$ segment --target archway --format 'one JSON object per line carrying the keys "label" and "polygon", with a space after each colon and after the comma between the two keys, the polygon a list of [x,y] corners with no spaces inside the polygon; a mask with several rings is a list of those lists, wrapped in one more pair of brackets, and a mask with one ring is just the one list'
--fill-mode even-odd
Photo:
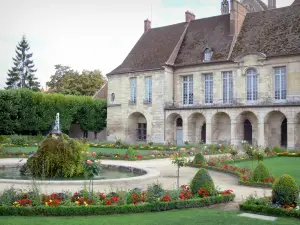
{"label": "archway", "polygon": [[201,133],[201,142],[206,143],[206,124],[205,122],[202,126]]}
{"label": "archway", "polygon": [[258,134],[258,121],[257,117],[253,112],[249,111],[245,111],[240,114],[237,117],[236,138],[237,136],[238,144],[240,144],[244,140],[253,145],[255,145],[257,144]]}
{"label": "archway", "polygon": [[265,120],[265,142],[267,146],[272,147],[278,146],[279,147],[286,147],[287,145],[287,119],[285,115],[281,112],[279,111],[271,111],[266,115]]}
{"label": "archway", "polygon": [[227,114],[223,112],[217,112],[212,118],[212,143],[229,144],[230,144],[231,138],[231,120],[228,114]]}
{"label": "archway", "polygon": [[169,115],[166,120],[166,128],[165,141],[168,141],[172,143],[172,144],[183,145],[183,122],[182,118],[179,114],[175,113],[173,113]]}
{"label": "archway", "polygon": [[143,142],[147,141],[147,122],[146,118],[143,114],[139,112],[135,112],[130,115],[128,119],[128,124],[127,135],[130,142],[142,141]]}
{"label": "archway", "polygon": [[[195,113],[188,117],[188,138],[190,142],[190,143],[195,144],[199,143],[200,141],[204,141],[203,139],[203,133],[206,128],[206,126],[204,126],[206,120],[203,114],[199,113]],[[205,140],[206,138],[206,136],[204,136]],[[205,132],[204,134],[206,134]]]}
{"label": "archway", "polygon": [[300,147],[300,114],[299,112],[296,116],[295,121],[295,146],[298,150]]}

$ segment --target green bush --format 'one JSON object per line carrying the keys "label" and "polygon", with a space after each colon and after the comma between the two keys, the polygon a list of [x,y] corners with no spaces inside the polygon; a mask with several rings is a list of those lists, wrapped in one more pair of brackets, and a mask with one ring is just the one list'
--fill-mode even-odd
{"label": "green bush", "polygon": [[10,135],[11,143],[17,146],[22,146],[26,144],[28,144],[28,140],[27,136],[11,135],[11,137]]}
{"label": "green bush", "polygon": [[201,152],[199,153],[197,153],[194,158],[193,163],[194,164],[200,164],[204,165],[206,162],[205,158]]}
{"label": "green bush", "polygon": [[270,175],[267,169],[264,165],[263,163],[259,163],[257,167],[255,169],[252,176],[252,181],[255,182],[264,182],[266,178],[268,178]]}
{"label": "green bush", "polygon": [[290,175],[284,174],[274,182],[272,189],[272,202],[275,204],[285,205],[285,204],[289,205],[293,204],[298,200],[299,196],[299,189],[295,181]]}
{"label": "green bush", "polygon": [[9,136],[4,135],[0,135],[0,144],[4,144],[11,143],[11,141],[9,137]]}
{"label": "green bush", "polygon": [[130,147],[129,149],[128,147],[128,149],[126,153],[126,155],[129,157],[127,158],[131,160],[136,158],[137,157],[137,153],[136,150]]}
{"label": "green bush", "polygon": [[264,150],[265,154],[269,154],[273,152],[272,151],[269,147],[266,147]]}
{"label": "green bush", "polygon": [[281,147],[276,146],[273,148],[273,152],[277,153],[281,153],[285,151],[280,148]]}
{"label": "green bush", "polygon": [[215,193],[216,191],[214,183],[211,177],[206,169],[201,168],[197,173],[192,180],[190,187],[191,188],[191,192],[194,194],[198,193],[198,190],[204,188],[211,194]]}
{"label": "green bush", "polygon": [[88,152],[87,145],[86,145],[74,139],[69,138],[67,135],[63,134],[57,136],[50,134],[41,144],[35,155],[29,158],[26,163],[21,169],[21,173],[25,175],[31,175],[34,177],[45,177],[49,178],[60,177],[67,177],[82,176],[84,173],[84,152]]}
{"label": "green bush", "polygon": [[147,190],[147,198],[150,203],[155,202],[162,197],[163,197],[164,193],[164,189],[163,189],[161,184],[157,183],[157,184],[150,185]]}

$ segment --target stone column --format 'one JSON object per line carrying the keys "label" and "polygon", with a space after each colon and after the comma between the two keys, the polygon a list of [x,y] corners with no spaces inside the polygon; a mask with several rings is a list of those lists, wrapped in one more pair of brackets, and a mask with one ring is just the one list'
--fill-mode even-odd
{"label": "stone column", "polygon": [[184,117],[182,118],[183,120],[183,129],[182,127],[183,131],[183,142],[185,142],[187,140],[191,141],[193,140],[189,140],[188,131],[188,118]]}
{"label": "stone column", "polygon": [[238,143],[237,142],[236,128],[236,124],[237,124],[236,120],[231,120],[231,144],[237,146]]}
{"label": "stone column", "polygon": [[287,127],[287,148],[292,150],[293,149],[295,148],[295,125],[294,121],[290,122],[288,122],[292,120],[288,120]]}

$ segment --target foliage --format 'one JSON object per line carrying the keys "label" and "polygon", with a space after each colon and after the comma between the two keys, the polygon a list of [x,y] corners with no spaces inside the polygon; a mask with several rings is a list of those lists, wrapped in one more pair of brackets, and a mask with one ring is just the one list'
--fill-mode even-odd
{"label": "foliage", "polygon": [[0,120],[2,121],[0,125],[0,134],[11,134],[36,135],[40,133],[44,134],[49,132],[52,128],[56,114],[56,113],[60,113],[61,130],[68,131],[72,123],[78,122],[82,130],[99,131],[103,130],[106,125],[106,101],[99,99],[94,99],[90,97],[80,96],[65,96],[58,94],[46,94],[34,92],[24,89],[19,89],[15,90],[0,90]]}
{"label": "foliage", "polygon": [[158,198],[159,199],[163,197],[164,193],[164,189],[163,189],[161,184],[160,183],[156,183],[158,184],[154,184],[149,186],[148,185],[147,192],[148,197],[147,195],[148,200],[150,203],[155,202],[156,202]]}
{"label": "foliage", "polygon": [[193,163],[196,164],[200,164],[204,165],[206,162],[206,161],[202,153],[200,152],[201,153],[197,153],[194,158]]}
{"label": "foliage", "polygon": [[136,158],[137,157],[137,153],[136,150],[130,147],[130,149],[129,147],[125,155],[129,158],[127,159],[130,159],[131,160]]}
{"label": "foliage", "polygon": [[288,204],[289,205],[294,203],[298,200],[299,196],[299,189],[294,179],[290,176],[286,174],[284,174],[274,182],[272,189],[272,202],[275,203],[282,205]]}
{"label": "foliage", "polygon": [[92,71],[84,70],[80,73],[74,70],[67,66],[59,65],[55,65],[55,74],[51,76],[50,80],[47,84],[50,93],[58,93],[66,95],[78,95],[93,96],[97,90],[99,90],[105,82],[105,80],[100,70],[96,70]]}
{"label": "foliage", "polygon": [[92,155],[92,157],[89,156],[89,154],[87,154],[88,156],[85,161],[84,166],[84,175],[89,178],[93,177],[100,174],[101,166],[101,162],[102,161],[94,159],[96,158],[96,152],[93,152]]}
{"label": "foliage", "polygon": [[22,146],[28,143],[28,141],[27,136],[13,135],[10,136],[11,142],[12,144],[16,146]]}
{"label": "foliage", "polygon": [[34,67],[33,61],[31,59],[33,54],[29,52],[30,48],[29,44],[25,36],[23,36],[21,42],[19,42],[15,52],[16,52],[16,56],[13,60],[14,65],[11,70],[8,71],[8,76],[6,84],[7,85],[7,89],[16,88],[28,88],[37,91],[39,90],[40,84],[34,74],[36,71]]}
{"label": "foliage", "polygon": [[266,179],[270,177],[270,175],[267,169],[264,165],[263,163],[259,163],[257,167],[256,167],[254,171],[251,179],[253,180],[251,181],[258,182],[264,182]]}
{"label": "foliage", "polygon": [[276,146],[273,148],[273,152],[277,153],[281,153],[285,151],[280,148],[281,147]]}
{"label": "foliage", "polygon": [[2,146],[4,145],[0,144],[0,154],[4,153],[3,152],[4,147]]}
{"label": "foliage", "polygon": [[193,194],[194,194],[198,193],[198,190],[205,188],[210,194],[212,194],[216,191],[214,183],[211,177],[206,169],[200,168],[199,170],[192,180],[190,187]]}
{"label": "foliage", "polygon": [[179,182],[180,168],[186,165],[187,160],[184,154],[185,153],[179,152],[181,153],[176,153],[176,154],[171,156],[172,161],[172,165],[173,164],[177,166],[177,187],[179,190]]}
{"label": "foliage", "polygon": [[277,156],[282,157],[300,157],[300,152],[292,152],[294,153],[290,152],[283,152],[281,153],[277,153]]}
{"label": "foliage", "polygon": [[21,174],[28,174],[34,177],[45,177],[49,178],[62,177],[68,177],[81,176],[84,174],[85,170],[83,162],[84,158],[84,153],[87,152],[87,146],[74,139],[70,139],[67,135],[56,135],[50,134],[41,144],[36,154],[28,159],[26,164],[21,168]]}
{"label": "foliage", "polygon": [[229,153],[234,157],[238,154],[238,150],[236,149],[234,145],[231,145],[229,148]]}

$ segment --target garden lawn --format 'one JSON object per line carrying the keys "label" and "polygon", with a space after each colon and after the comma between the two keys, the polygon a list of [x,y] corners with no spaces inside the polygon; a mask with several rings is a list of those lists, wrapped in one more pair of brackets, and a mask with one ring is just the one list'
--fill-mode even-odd
{"label": "garden lawn", "polygon": [[[296,181],[299,187],[300,185],[300,171],[299,167],[300,163],[300,157],[276,157],[275,158],[265,159],[263,163],[267,168],[272,175],[277,178],[282,175],[285,174],[291,175]],[[247,161],[243,162],[239,162],[234,164],[240,168],[247,168],[251,170],[252,170],[252,161]],[[258,163],[256,160],[254,163],[254,169],[257,165]]]}
{"label": "garden lawn", "polygon": [[214,225],[220,224],[225,225],[295,225],[300,223],[299,220],[293,219],[281,218],[274,222],[246,218],[237,216],[238,212],[221,211],[202,209],[191,209],[187,210],[175,211],[152,213],[121,215],[95,216],[87,217],[0,217],[0,224],[11,225],[21,224],[22,225],[32,225],[30,224],[39,225],[88,225],[92,224],[103,225],[162,225],[160,224],[169,225],[193,225],[197,224]]}
{"label": "garden lawn", "polygon": [[[119,154],[124,155],[127,151],[127,149],[108,148],[101,148],[93,147],[89,147],[89,151],[92,152],[111,154]],[[19,147],[5,146],[4,148],[4,152],[9,152],[13,153],[18,152],[27,153],[35,151],[37,151],[38,147],[37,146],[29,147]],[[149,154],[150,150],[138,150],[139,154],[144,155],[145,155]]]}

